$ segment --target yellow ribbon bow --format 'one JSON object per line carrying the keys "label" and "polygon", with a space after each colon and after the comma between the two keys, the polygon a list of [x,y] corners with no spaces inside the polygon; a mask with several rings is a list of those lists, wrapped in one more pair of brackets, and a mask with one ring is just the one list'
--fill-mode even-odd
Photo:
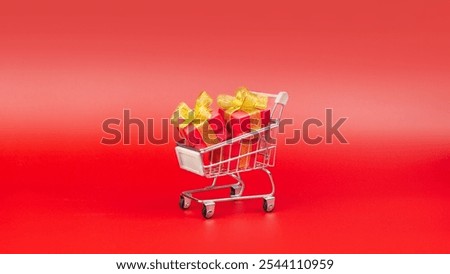
{"label": "yellow ribbon bow", "polygon": [[[204,122],[208,120],[211,116],[211,111],[210,107],[213,101],[213,100],[204,90],[197,98],[196,103],[194,109],[191,109],[186,103],[182,102],[178,105],[171,118],[172,123],[179,126],[179,128],[184,128],[192,123],[197,127],[202,126]],[[181,123],[179,122],[181,118]]]}
{"label": "yellow ribbon bow", "polygon": [[245,87],[240,87],[236,92],[236,96],[224,95],[219,95],[217,98],[217,102],[220,108],[222,108],[228,116],[234,112],[240,110],[246,112],[250,114],[256,111],[263,110],[267,108],[268,98],[265,96],[258,95],[251,92]]}
{"label": "yellow ribbon bow", "polygon": [[261,128],[261,122],[260,111],[267,108],[268,101],[268,97],[260,95],[255,94],[251,92],[245,87],[240,87],[236,92],[236,96],[224,95],[219,95],[217,98],[217,103],[225,112],[225,119],[229,120],[230,116],[236,111],[240,110],[245,112],[249,114],[251,123],[250,124],[251,129],[254,130]]}

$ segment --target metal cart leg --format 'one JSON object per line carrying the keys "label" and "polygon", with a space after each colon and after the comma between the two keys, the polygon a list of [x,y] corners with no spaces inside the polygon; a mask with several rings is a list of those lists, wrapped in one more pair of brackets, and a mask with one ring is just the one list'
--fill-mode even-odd
{"label": "metal cart leg", "polygon": [[231,177],[237,181],[237,183],[230,184],[224,185],[216,185],[218,177],[214,177],[212,184],[203,188],[188,190],[181,193],[179,202],[180,208],[185,209],[189,208],[192,200],[196,201],[200,203],[204,202],[194,197],[193,194],[203,192],[228,188],[232,189],[231,190],[231,197],[240,197],[244,189],[244,183],[239,174],[235,175],[236,174],[230,174]]}
{"label": "metal cart leg", "polygon": [[230,174],[230,176],[238,181],[238,183],[232,186],[231,187],[230,196],[233,197],[233,198],[242,196],[242,194],[245,188],[245,185],[242,179],[241,178],[239,173],[235,173],[237,174]]}
{"label": "metal cart leg", "polygon": [[271,172],[265,168],[262,168],[263,171],[267,174],[269,178],[271,183],[272,189],[271,193],[267,195],[267,196],[263,198],[263,207],[264,211],[268,212],[272,212],[275,206],[275,196],[274,198],[275,190],[275,186],[273,178]]}
{"label": "metal cart leg", "polygon": [[271,184],[271,186],[272,190],[270,194],[267,195],[273,196],[275,193],[275,186],[273,178],[271,172],[265,168],[262,168],[263,171],[266,172],[266,173],[268,176],[270,180]]}

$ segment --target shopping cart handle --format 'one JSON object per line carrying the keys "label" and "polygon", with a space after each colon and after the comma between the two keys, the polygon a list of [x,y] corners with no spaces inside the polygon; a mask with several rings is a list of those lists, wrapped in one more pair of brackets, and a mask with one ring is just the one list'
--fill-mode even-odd
{"label": "shopping cart handle", "polygon": [[288,98],[288,93],[284,91],[280,91],[282,92],[279,92],[275,100],[275,104],[282,104],[284,106],[286,105],[289,97]]}
{"label": "shopping cart handle", "polygon": [[288,98],[288,93],[284,91],[282,91],[277,94],[265,93],[266,92],[251,91],[256,94],[265,96],[271,98],[275,98],[275,104],[280,104],[284,106],[287,104]]}

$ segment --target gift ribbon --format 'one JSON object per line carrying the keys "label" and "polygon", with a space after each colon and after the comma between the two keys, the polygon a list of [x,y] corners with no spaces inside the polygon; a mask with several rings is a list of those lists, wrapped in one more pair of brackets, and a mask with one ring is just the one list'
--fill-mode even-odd
{"label": "gift ribbon", "polygon": [[196,103],[194,109],[191,109],[186,103],[182,102],[178,105],[171,119],[173,124],[175,124],[180,128],[184,128],[190,124],[194,124],[197,128],[201,127],[211,116],[211,111],[210,107],[213,101],[213,100],[204,90],[197,98]]}
{"label": "gift ribbon", "polygon": [[[238,111],[244,111],[250,115],[251,127],[253,129],[258,129],[261,127],[261,123],[260,110],[263,110],[267,108],[268,98],[265,96],[255,94],[251,92],[245,87],[240,87],[236,92],[235,96],[225,95],[219,95],[217,98],[217,102],[220,108],[224,110],[225,114],[225,118],[227,121],[233,112]],[[256,124],[252,123],[256,121]]]}
{"label": "gift ribbon", "polygon": [[178,105],[173,114],[171,118],[172,124],[182,129],[186,127],[190,124],[194,125],[202,136],[204,141],[207,146],[218,143],[217,137],[207,121],[211,118],[211,111],[210,107],[213,101],[213,99],[204,91],[197,97],[194,109],[191,109],[186,103],[182,102]]}
{"label": "gift ribbon", "polygon": [[[249,167],[250,161],[252,156],[251,155],[247,155],[239,159],[239,168],[244,169],[248,167]],[[241,142],[241,155],[244,155],[250,153],[252,150],[252,145],[242,141],[244,141],[243,139]],[[257,157],[255,156],[257,155],[253,154],[254,157]]]}

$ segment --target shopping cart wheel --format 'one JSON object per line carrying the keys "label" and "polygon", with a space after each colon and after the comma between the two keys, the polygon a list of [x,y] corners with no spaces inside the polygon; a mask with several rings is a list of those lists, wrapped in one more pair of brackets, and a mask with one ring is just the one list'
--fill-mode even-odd
{"label": "shopping cart wheel", "polygon": [[231,187],[230,188],[230,196],[233,197],[240,197],[242,194],[242,186],[240,185],[235,185]]}
{"label": "shopping cart wheel", "polygon": [[263,207],[264,211],[268,212],[272,212],[274,208],[275,204],[275,197],[265,197],[263,203]]}
{"label": "shopping cart wheel", "polygon": [[187,198],[182,195],[180,197],[179,204],[180,208],[184,210],[184,209],[188,209],[189,208],[191,203],[191,199]]}
{"label": "shopping cart wheel", "polygon": [[203,217],[207,219],[211,218],[213,216],[215,207],[215,203],[213,202],[206,202],[203,204],[202,213]]}

